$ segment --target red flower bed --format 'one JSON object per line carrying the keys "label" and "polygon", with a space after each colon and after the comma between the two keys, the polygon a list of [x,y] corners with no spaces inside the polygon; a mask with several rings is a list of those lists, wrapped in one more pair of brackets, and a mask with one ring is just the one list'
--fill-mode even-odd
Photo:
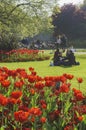
{"label": "red flower bed", "polygon": [[4,130],[51,130],[75,130],[73,129],[80,130],[85,130],[86,122],[85,123],[86,117],[86,103],[84,102],[86,99],[85,95],[81,92],[80,88],[81,84],[84,81],[80,77],[76,79],[78,82],[79,86],[77,89],[70,86],[72,86],[71,82],[69,81],[73,80],[74,76],[70,74],[64,74],[60,76],[48,76],[42,77],[37,75],[36,71],[31,67],[28,69],[29,73],[24,69],[19,68],[15,70],[10,70],[6,67],[2,67],[1,69],[0,67],[0,128]]}
{"label": "red flower bed", "polygon": [[8,52],[2,51],[0,51],[0,59],[3,63],[3,61],[6,62],[13,62],[16,61],[14,62],[19,61],[36,61],[43,60],[47,60],[51,57],[50,56],[45,54],[43,50],[42,51],[40,50],[31,50],[27,49],[23,48],[25,49],[12,50]]}

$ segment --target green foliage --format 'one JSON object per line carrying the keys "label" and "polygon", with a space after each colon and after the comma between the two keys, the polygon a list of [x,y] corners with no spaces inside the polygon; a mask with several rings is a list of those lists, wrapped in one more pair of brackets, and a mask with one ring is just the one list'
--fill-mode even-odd
{"label": "green foliage", "polygon": [[17,9],[15,13],[14,11],[13,14],[10,14],[10,12],[14,6],[15,2],[14,5],[12,2],[8,1],[7,2],[4,1],[0,2],[1,8],[2,9],[3,7],[3,11],[1,13],[0,28],[0,49],[3,50],[10,50],[18,47],[18,43],[20,38],[19,30],[20,32],[19,25],[21,23],[21,19],[20,18],[19,13],[21,10],[22,9]]}
{"label": "green foliage", "polygon": [[24,37],[32,36],[30,37],[32,37],[37,34],[41,32],[41,31],[48,30],[53,27],[51,25],[51,20],[49,16],[48,15],[48,10],[46,10],[44,6],[48,6],[48,8],[50,7],[49,2],[50,1],[46,2],[45,0],[26,0],[22,1],[16,0],[6,0],[8,1],[2,0],[4,1],[0,1],[0,49],[8,50],[15,49],[17,46],[18,48],[18,42]]}
{"label": "green foliage", "polygon": [[56,15],[54,14],[60,13],[60,7],[59,6],[55,6],[53,10],[53,14]]}

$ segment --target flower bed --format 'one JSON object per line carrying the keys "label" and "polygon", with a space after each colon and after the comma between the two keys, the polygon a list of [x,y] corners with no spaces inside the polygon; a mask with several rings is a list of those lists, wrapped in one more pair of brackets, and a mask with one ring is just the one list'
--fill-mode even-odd
{"label": "flower bed", "polygon": [[48,76],[42,77],[38,76],[34,68],[30,67],[27,73],[25,69],[23,69],[19,68],[15,70],[10,70],[6,67],[2,67],[1,69],[0,67],[0,126],[1,130],[85,130],[86,128],[86,101],[85,103],[86,98],[83,94],[80,89],[82,81],[84,80],[82,78],[78,78],[76,79],[79,86],[77,89],[72,87],[71,81],[74,77],[73,75],[69,74],[64,74],[60,76]]}
{"label": "flower bed", "polygon": [[23,49],[19,49],[17,50],[12,50],[8,52],[0,51],[0,61],[5,62],[15,62],[19,61],[17,62],[22,61],[20,62],[27,61],[37,61],[41,60],[39,61],[46,60],[50,59],[50,56],[44,53],[44,51],[39,50],[35,50]]}

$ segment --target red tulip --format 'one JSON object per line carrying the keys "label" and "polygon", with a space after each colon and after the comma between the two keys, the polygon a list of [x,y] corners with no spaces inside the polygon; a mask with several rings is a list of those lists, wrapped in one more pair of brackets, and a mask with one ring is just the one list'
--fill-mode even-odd
{"label": "red tulip", "polygon": [[83,81],[83,79],[81,78],[77,78],[78,83],[82,83]]}

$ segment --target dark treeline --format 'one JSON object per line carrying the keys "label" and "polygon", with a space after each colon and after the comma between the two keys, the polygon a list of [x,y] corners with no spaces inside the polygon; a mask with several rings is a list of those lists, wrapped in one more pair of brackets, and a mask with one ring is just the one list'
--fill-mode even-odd
{"label": "dark treeline", "polygon": [[59,13],[57,12],[52,15],[52,19],[53,19],[52,23],[54,26],[54,36],[56,36],[63,33],[67,35],[69,38],[74,40],[77,39],[85,39],[86,41],[86,0],[85,0],[83,4],[84,5],[79,6],[71,4],[68,4],[61,7]]}

